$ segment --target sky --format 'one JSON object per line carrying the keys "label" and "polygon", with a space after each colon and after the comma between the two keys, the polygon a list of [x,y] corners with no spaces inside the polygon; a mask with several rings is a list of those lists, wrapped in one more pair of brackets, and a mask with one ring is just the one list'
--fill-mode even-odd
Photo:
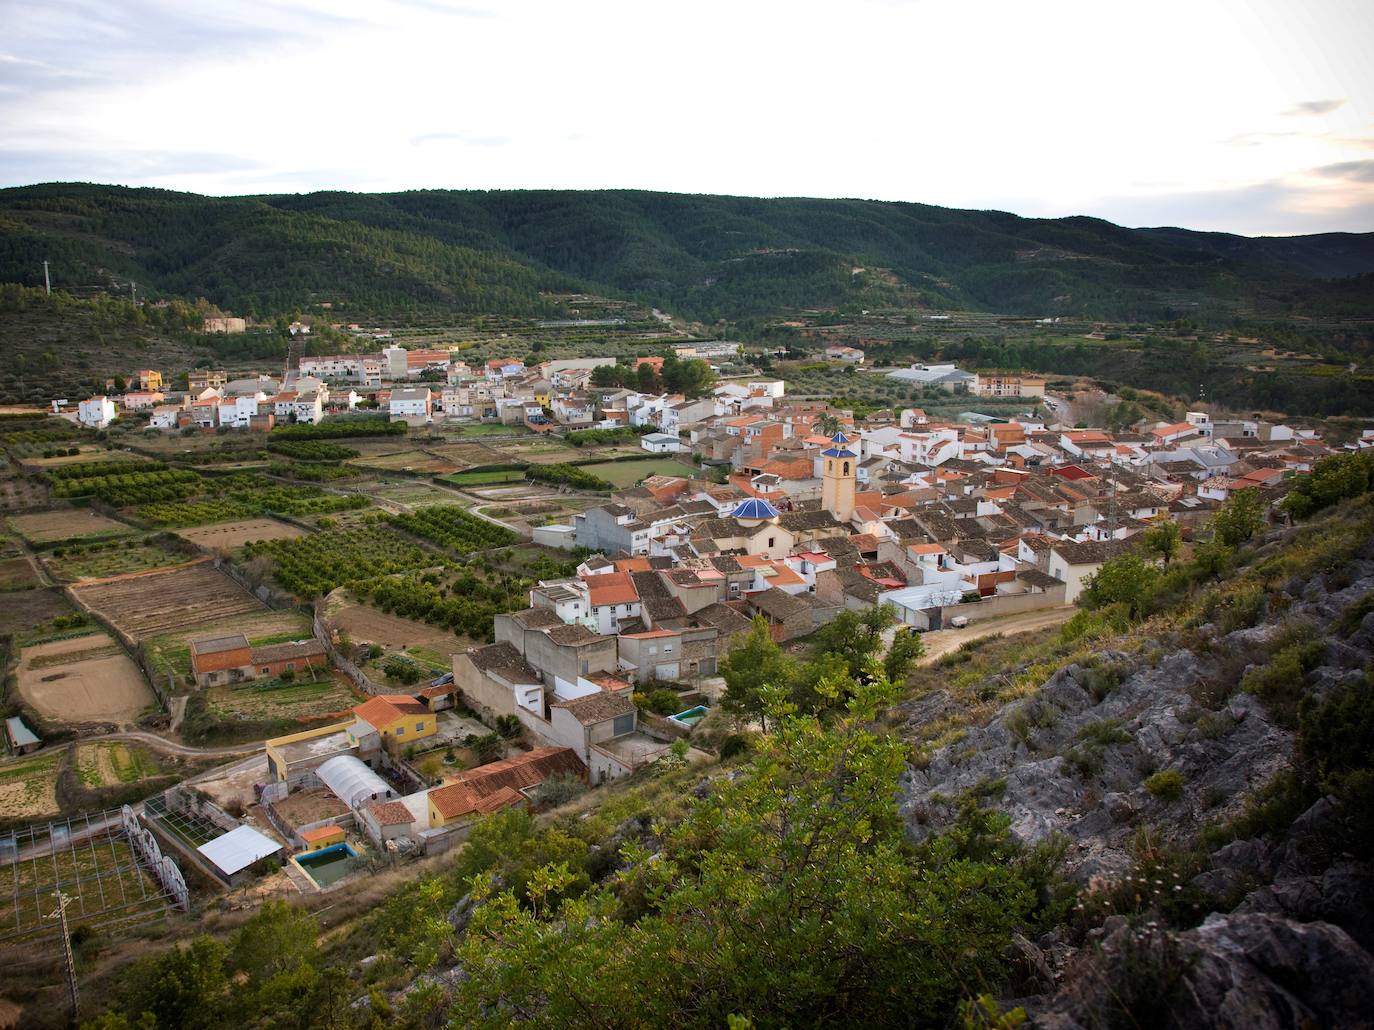
{"label": "sky", "polygon": [[1128,226],[1171,225],[1252,235],[1374,230],[1374,0],[1157,0],[1149,5],[1077,0],[693,0],[218,0],[0,0],[0,186],[87,180],[224,195],[332,190],[623,188],[762,196],[858,197],[1010,211],[1029,216],[1094,215]]}

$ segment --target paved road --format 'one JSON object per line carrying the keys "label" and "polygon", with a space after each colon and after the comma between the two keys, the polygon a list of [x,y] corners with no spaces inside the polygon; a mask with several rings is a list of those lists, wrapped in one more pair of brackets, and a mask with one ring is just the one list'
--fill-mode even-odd
{"label": "paved road", "polygon": [[1012,635],[1050,627],[1066,621],[1079,609],[1067,605],[1049,609],[1042,609],[1024,613],[976,622],[962,629],[941,630],[924,634],[925,653],[918,665],[929,664],[944,655],[957,649],[966,642],[997,634]]}

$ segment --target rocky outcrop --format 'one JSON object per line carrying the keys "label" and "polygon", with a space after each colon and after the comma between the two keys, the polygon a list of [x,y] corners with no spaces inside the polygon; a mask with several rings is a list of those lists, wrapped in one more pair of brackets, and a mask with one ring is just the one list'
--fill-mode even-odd
{"label": "rocky outcrop", "polygon": [[1374,960],[1342,928],[1323,922],[1301,922],[1267,913],[1212,915],[1199,928],[1173,935],[1151,927],[1133,928],[1118,918],[1098,947],[1081,957],[1070,987],[1052,997],[1025,1001],[1032,1026],[1048,1030],[1073,1030],[1119,1023],[1126,1025],[1179,1028],[1233,1027],[1248,1030],[1282,1030],[1320,1026],[1356,1028],[1374,1026]]}

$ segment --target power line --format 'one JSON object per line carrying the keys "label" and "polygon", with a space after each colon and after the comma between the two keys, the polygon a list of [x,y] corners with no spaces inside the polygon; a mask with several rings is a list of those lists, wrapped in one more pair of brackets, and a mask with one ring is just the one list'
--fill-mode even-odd
{"label": "power line", "polygon": [[73,952],[71,946],[69,929],[66,914],[66,907],[75,899],[58,890],[53,893],[58,902],[58,909],[46,918],[56,918],[59,923],[72,1012],[72,1022],[76,1023],[79,1012],[79,997]]}

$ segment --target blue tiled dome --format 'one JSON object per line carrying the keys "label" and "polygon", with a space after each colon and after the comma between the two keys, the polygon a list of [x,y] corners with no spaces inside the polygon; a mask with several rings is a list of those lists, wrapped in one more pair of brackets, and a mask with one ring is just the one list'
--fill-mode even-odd
{"label": "blue tiled dome", "polygon": [[823,451],[822,455],[828,457],[842,457],[855,458],[858,454],[848,449],[849,439],[841,432],[837,432],[831,439],[831,447]]}
{"label": "blue tiled dome", "polygon": [[757,498],[749,498],[739,503],[733,511],[733,517],[738,519],[761,520],[777,517],[779,513],[772,505],[765,501]]}

